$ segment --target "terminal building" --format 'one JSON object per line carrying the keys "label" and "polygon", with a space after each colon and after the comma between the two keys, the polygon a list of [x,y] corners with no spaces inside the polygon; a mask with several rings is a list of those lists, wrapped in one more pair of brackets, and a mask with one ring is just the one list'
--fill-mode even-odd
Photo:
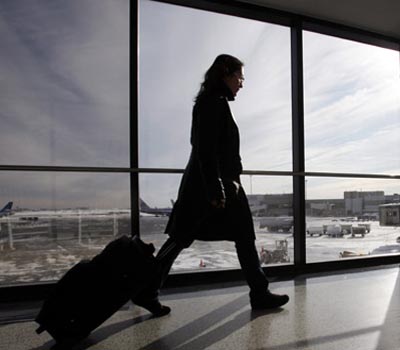
{"label": "terminal building", "polygon": [[[339,217],[352,216],[361,220],[364,219],[378,220],[380,209],[384,204],[393,203],[400,203],[399,194],[386,195],[384,191],[345,191],[343,194],[343,199],[306,199],[306,214],[309,216],[330,216]],[[265,195],[248,195],[250,206],[254,216],[293,216],[293,194],[267,194]]]}

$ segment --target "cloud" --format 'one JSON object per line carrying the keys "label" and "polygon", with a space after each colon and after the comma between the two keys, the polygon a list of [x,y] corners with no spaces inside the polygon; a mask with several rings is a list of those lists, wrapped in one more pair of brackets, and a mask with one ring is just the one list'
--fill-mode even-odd
{"label": "cloud", "polygon": [[[78,1],[58,2],[33,0],[28,3],[4,1],[0,5],[0,70],[1,138],[2,146],[0,153],[2,164],[35,165],[111,166],[129,166],[129,0],[123,0],[110,2]],[[128,174],[54,173],[31,173],[7,172],[2,174],[3,196],[15,201],[18,207],[54,207],[87,206],[94,207],[129,207],[129,178]]]}
{"label": "cloud", "polygon": [[305,122],[306,144],[306,170],[313,171],[372,173],[397,173],[400,168],[400,140],[398,136],[400,131],[400,89],[398,53],[389,50],[306,32],[305,37]]}
{"label": "cloud", "polygon": [[[286,151],[291,140],[290,134],[286,138],[272,137],[277,130],[286,132],[291,122],[290,103],[290,30],[287,28],[255,21],[174,6],[150,2],[142,2],[140,13],[140,124],[141,140],[140,144],[141,166],[185,167],[190,151],[189,138],[193,100],[203,78],[205,72],[219,53],[227,53],[235,55],[245,62],[245,87],[239,94],[237,101],[230,104],[242,131],[242,153],[247,164],[264,168],[271,167],[290,170],[291,164],[291,153]],[[282,158],[278,155],[279,161],[275,161],[275,149],[283,149],[286,157],[285,165],[281,166]],[[256,154],[252,150],[262,148],[266,161],[258,162],[260,152]],[[263,146],[254,142],[263,139]],[[276,147],[271,147],[270,138]]]}
{"label": "cloud", "polygon": [[[1,138],[3,146],[0,153],[3,164],[109,166],[129,166],[129,0],[99,2],[74,0],[66,2],[32,1],[21,6],[21,2],[6,1],[0,2],[0,70]],[[252,170],[292,170],[290,29],[286,27],[151,1],[140,1],[139,93],[140,167],[184,168],[190,153],[189,138],[193,101],[205,72],[219,53],[231,53],[245,61],[245,86],[231,106],[241,131],[241,152],[245,168]],[[382,173],[399,173],[400,91],[398,53],[341,39],[305,32],[304,39],[306,170],[313,171]],[[57,193],[66,193],[68,206],[74,201],[100,201],[96,191],[108,198],[125,197],[126,184],[118,187],[114,176],[107,177],[92,192],[86,181],[92,174],[70,175],[63,177],[57,174]],[[142,192],[152,205],[163,206],[176,196],[180,175],[142,175]],[[17,175],[19,187],[11,175],[2,183],[28,199],[30,192],[39,198],[48,191],[48,178],[37,173],[26,178]],[[291,178],[253,177],[252,191],[290,192]],[[316,188],[316,194],[326,190],[326,196],[342,194],[343,181]],[[313,186],[311,180],[308,184],[310,194]]]}
{"label": "cloud", "polygon": [[0,98],[2,105],[2,141],[7,141],[7,146],[1,149],[3,163],[12,164],[125,166],[129,164],[129,28],[129,1],[104,2],[96,5],[92,2],[71,1],[64,3],[33,1],[22,6],[20,2],[3,2],[0,7],[0,46],[2,53],[0,60],[0,79],[3,83]]}
{"label": "cloud", "polygon": [[[141,133],[146,135],[141,142],[141,155],[145,155],[145,163],[153,166],[184,167],[189,152],[188,135],[190,128],[192,99],[205,71],[218,53],[225,52],[236,55],[245,62],[245,86],[231,106],[241,132],[241,152],[245,168],[252,170],[292,170],[290,30],[285,27],[169,5],[142,1],[141,22]],[[306,166],[309,171],[384,173],[398,173],[399,167],[399,115],[399,79],[398,54],[392,51],[341,39],[304,32]],[[291,179],[280,177],[267,177],[265,181],[253,181],[252,190],[273,192],[290,191]],[[337,186],[325,187],[326,195],[343,196],[339,182]],[[163,185],[156,185],[158,192]],[[248,178],[244,180],[250,186]]]}

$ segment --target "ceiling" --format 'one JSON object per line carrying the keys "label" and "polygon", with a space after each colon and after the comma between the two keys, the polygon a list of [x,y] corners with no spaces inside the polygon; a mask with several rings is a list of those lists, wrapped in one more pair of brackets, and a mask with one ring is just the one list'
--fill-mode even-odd
{"label": "ceiling", "polygon": [[400,40],[400,0],[241,0],[245,2],[260,5],[302,15],[324,20],[357,28],[392,37]]}

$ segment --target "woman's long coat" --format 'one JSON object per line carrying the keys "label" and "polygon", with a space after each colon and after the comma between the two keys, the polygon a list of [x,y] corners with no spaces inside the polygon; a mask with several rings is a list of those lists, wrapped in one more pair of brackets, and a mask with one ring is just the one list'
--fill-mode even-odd
{"label": "woman's long coat", "polygon": [[[239,150],[240,146],[239,131],[229,107],[228,100],[233,100],[233,96],[229,88],[224,85],[212,93],[204,94],[196,101],[193,110],[191,137],[192,150],[188,164],[183,175],[177,199],[166,227],[166,233],[185,246],[189,246],[194,239],[205,240],[230,240],[235,241],[243,237],[255,239],[253,221],[246,195],[240,183],[240,175],[242,171],[242,165]],[[225,198],[226,202],[225,208],[217,209],[211,205],[211,200]]]}

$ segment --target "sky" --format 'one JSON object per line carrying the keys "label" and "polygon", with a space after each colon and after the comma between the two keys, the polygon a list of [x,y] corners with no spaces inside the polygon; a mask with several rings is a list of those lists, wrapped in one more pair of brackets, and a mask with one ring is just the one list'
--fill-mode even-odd
{"label": "sky", "polygon": [[[235,101],[230,104],[241,133],[241,152],[244,168],[248,170],[292,171],[290,47],[290,31],[287,27],[148,1],[140,1],[140,132],[142,136],[140,154],[141,166],[156,167],[160,166],[184,168],[190,152],[189,136],[193,101],[205,72],[219,53],[230,53],[244,61],[245,82]],[[306,171],[383,174],[400,174],[400,61],[398,52],[309,32],[303,33],[306,165]],[[387,193],[400,192],[398,181],[388,180],[316,178],[307,178],[307,193],[309,198],[343,198],[343,192],[351,190],[383,190]],[[242,181],[248,193],[292,193],[292,180],[286,177],[242,176]],[[153,179],[143,180],[142,188],[154,202],[161,192],[166,199],[170,188],[176,186],[172,175],[170,182],[157,184]]]}
{"label": "sky", "polygon": [[[0,74],[1,164],[40,165],[104,166],[129,167],[129,0],[30,0],[2,0],[0,5]],[[290,30],[286,27],[145,0],[141,0],[139,15],[139,167],[184,168],[190,153],[189,136],[193,101],[205,72],[218,54],[227,53],[237,56],[245,63],[245,83],[236,100],[229,103],[241,132],[241,153],[245,170],[292,171],[290,59]],[[304,31],[304,67],[306,171],[400,174],[400,60],[397,52]],[[2,172],[0,176],[0,199],[5,202],[13,199],[19,207],[129,207],[129,176],[124,174],[69,173],[65,174]],[[397,180],[375,180],[308,178],[307,183],[308,198],[341,198],[346,190],[384,190],[388,193],[400,192]],[[168,206],[177,193],[181,175],[144,175],[140,176],[140,196],[154,206]],[[292,193],[292,180],[286,177],[243,176],[242,181],[248,193]]]}
{"label": "sky", "polygon": [[[0,115],[1,122],[0,135],[1,144],[0,157],[2,164],[80,166],[129,166],[129,1],[59,0],[5,0],[0,2]],[[129,207],[129,179],[127,174],[105,174],[71,173],[63,174],[2,172],[0,176],[0,199],[5,202],[11,200],[19,207],[53,208],[82,206],[111,207]]]}

